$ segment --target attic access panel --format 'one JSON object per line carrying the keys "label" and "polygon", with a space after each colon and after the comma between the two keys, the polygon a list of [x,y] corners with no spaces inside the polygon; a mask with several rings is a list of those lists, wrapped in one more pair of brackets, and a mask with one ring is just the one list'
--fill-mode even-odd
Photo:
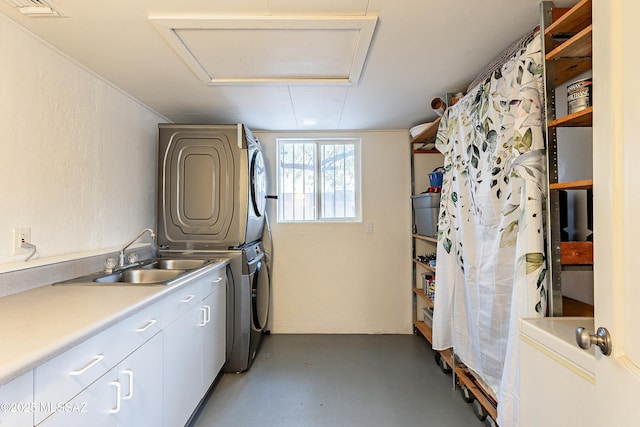
{"label": "attic access panel", "polygon": [[264,83],[305,84],[331,83],[348,85],[358,83],[367,55],[377,20],[375,16],[341,17],[211,17],[177,18],[151,16],[149,20],[200,80],[210,85],[223,84],[257,84]]}

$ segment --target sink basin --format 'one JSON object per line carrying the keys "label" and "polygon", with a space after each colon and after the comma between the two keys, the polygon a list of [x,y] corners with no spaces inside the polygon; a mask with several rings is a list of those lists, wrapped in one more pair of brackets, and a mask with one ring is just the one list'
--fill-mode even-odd
{"label": "sink basin", "polygon": [[212,261],[207,260],[193,259],[159,259],[153,263],[149,265],[150,268],[155,269],[180,270],[189,270],[199,268],[211,262]]}
{"label": "sink basin", "polygon": [[94,279],[94,282],[101,283],[127,283],[146,284],[161,283],[166,282],[176,277],[185,272],[185,270],[179,269],[131,269],[120,272],[111,274]]}

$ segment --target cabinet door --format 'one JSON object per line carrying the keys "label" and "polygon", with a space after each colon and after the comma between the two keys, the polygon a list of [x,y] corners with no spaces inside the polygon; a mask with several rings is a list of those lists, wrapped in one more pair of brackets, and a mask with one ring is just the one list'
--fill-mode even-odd
{"label": "cabinet door", "polygon": [[42,403],[46,405],[53,404],[50,412],[54,413],[37,426],[39,427],[116,427],[118,413],[122,406],[122,388],[117,381],[117,370],[113,368],[67,403]]}
{"label": "cabinet door", "polygon": [[163,367],[163,338],[162,334],[157,334],[118,365],[118,379],[121,389],[121,408],[118,414],[118,426],[127,427],[157,427],[162,426],[162,411],[160,410],[163,406],[163,379],[161,374]]}
{"label": "cabinet door", "polygon": [[203,393],[204,395],[215,379],[225,362],[226,352],[226,286],[222,282],[214,292],[205,299],[204,304],[208,321],[204,328],[203,335]]}
{"label": "cabinet door", "polygon": [[170,427],[181,426],[185,424],[202,397],[202,387],[201,362],[203,346],[202,341],[202,327],[205,317],[204,309],[199,304],[185,313],[164,330],[164,427]]}
{"label": "cabinet door", "polygon": [[34,390],[36,406],[35,423],[39,423],[43,419],[50,415],[57,406],[67,402],[116,365],[118,360],[117,349],[117,327],[112,327],[90,338],[51,360],[37,367],[34,372]]}
{"label": "cabinet door", "polygon": [[31,371],[4,385],[0,386],[0,421],[0,425],[4,426],[27,427],[33,426],[33,417],[34,407],[30,404],[34,402],[33,395],[33,371]]}

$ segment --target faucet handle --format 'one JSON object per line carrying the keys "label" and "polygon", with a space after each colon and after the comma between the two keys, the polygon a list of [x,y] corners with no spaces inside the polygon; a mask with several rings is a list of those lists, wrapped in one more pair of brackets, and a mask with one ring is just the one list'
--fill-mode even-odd
{"label": "faucet handle", "polygon": [[103,264],[105,268],[105,272],[110,273],[114,270],[113,269],[117,264],[116,260],[112,257],[108,257],[104,262]]}
{"label": "faucet handle", "polygon": [[132,264],[137,262],[139,258],[137,253],[129,253],[127,257],[128,264]]}

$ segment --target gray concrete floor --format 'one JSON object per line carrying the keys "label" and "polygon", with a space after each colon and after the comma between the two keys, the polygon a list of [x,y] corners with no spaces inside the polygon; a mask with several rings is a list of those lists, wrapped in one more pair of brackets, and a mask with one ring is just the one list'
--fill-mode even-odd
{"label": "gray concrete floor", "polygon": [[452,390],[452,377],[443,373],[434,361],[433,352],[424,338],[408,335],[278,335],[266,336],[251,369],[243,374],[224,374],[196,420],[192,423],[192,427],[329,427],[408,427],[443,426],[449,427],[484,426],[473,413],[471,406],[463,401],[459,392]]}

